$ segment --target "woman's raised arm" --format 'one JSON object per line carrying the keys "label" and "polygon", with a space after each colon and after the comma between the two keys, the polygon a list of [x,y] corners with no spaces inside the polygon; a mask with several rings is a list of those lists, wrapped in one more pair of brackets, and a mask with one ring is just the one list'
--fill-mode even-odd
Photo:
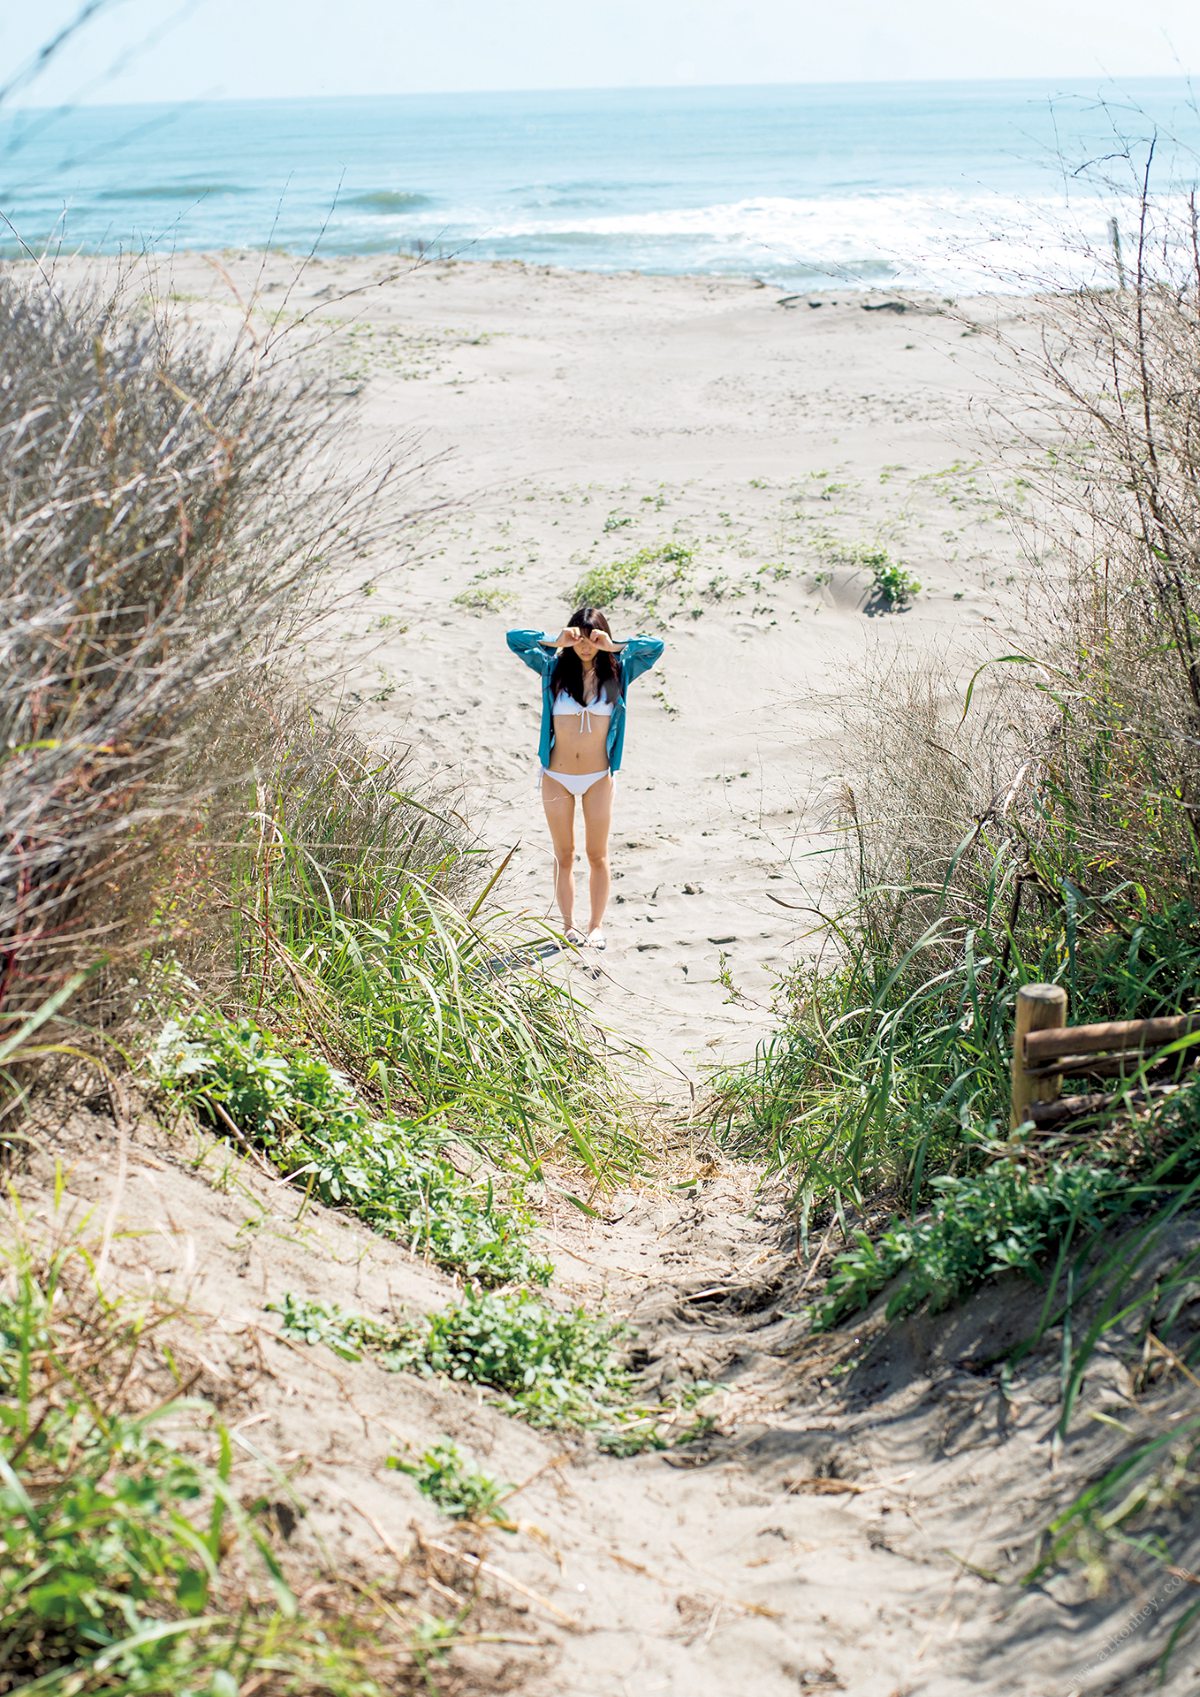
{"label": "woman's raised arm", "polygon": [[544,632],[536,630],[513,629],[506,633],[507,646],[530,668],[544,676],[554,662],[555,652],[553,640],[546,637]]}
{"label": "woman's raised arm", "polygon": [[665,644],[661,639],[642,636],[636,636],[626,640],[620,647],[620,657],[626,683],[631,682],[655,664],[664,651]]}

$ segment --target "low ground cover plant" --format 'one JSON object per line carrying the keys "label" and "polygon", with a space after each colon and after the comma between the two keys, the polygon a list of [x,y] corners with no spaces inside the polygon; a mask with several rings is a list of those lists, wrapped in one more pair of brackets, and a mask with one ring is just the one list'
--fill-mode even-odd
{"label": "low ground cover plant", "polygon": [[513,1488],[472,1467],[456,1445],[447,1440],[433,1445],[417,1458],[389,1457],[388,1466],[411,1477],[419,1491],[450,1518],[468,1520],[482,1526],[495,1526],[506,1531],[516,1531],[516,1526],[501,1509]]}
{"label": "low ground cover plant", "polygon": [[629,1389],[629,1381],[618,1356],[622,1329],[581,1309],[563,1313],[525,1292],[487,1292],[470,1290],[461,1301],[420,1320],[387,1325],[289,1294],[279,1309],[287,1333],[326,1344],[351,1359],[368,1353],[392,1371],[409,1371],[483,1385],[499,1393],[505,1406],[536,1425],[588,1426],[610,1410]]}
{"label": "low ground cover plant", "polygon": [[1043,1171],[1038,1162],[1005,1154],[977,1172],[961,1175],[943,1174],[933,1180],[934,1199],[930,1210],[914,1220],[896,1220],[877,1237],[856,1231],[852,1247],[838,1255],[814,1317],[819,1330],[840,1322],[894,1280],[898,1281],[885,1309],[889,1320],[926,1305],[935,1312],[962,1298],[985,1280],[1011,1271],[1039,1276],[1044,1263],[1068,1236],[1087,1242],[1102,1225],[1131,1206],[1129,1179],[1119,1169],[1093,1164],[1052,1164]]}
{"label": "low ground cover plant", "polygon": [[496,1393],[500,1407],[538,1427],[589,1431],[613,1454],[632,1454],[698,1438],[712,1424],[705,1416],[680,1421],[714,1387],[706,1381],[683,1387],[668,1401],[649,1407],[636,1401],[636,1385],[622,1358],[626,1329],[581,1308],[562,1313],[526,1291],[468,1291],[462,1301],[417,1321],[381,1322],[290,1293],[274,1307],[288,1335],[330,1348],[345,1359],[373,1358],[388,1371],[408,1371],[483,1386]]}
{"label": "low ground cover plant", "polygon": [[901,610],[909,606],[921,591],[922,586],[915,576],[882,549],[870,549],[861,554],[861,563],[871,574],[874,594],[888,610]]}
{"label": "low ground cover plant", "polygon": [[287,1174],[331,1205],[348,1209],[375,1229],[398,1239],[415,1253],[485,1284],[548,1281],[551,1268],[528,1244],[531,1216],[517,1203],[501,1204],[491,1182],[476,1184],[463,1177],[438,1147],[447,1134],[430,1125],[378,1112],[362,1099],[344,1074],[302,1048],[280,1043],[254,1022],[198,1013],[183,1024],[170,1023],[159,1038],[155,1058],[157,1072],[220,1133],[230,1126],[265,1153]]}
{"label": "low ground cover plant", "polygon": [[569,598],[583,605],[604,607],[623,599],[636,599],[651,606],[664,590],[682,582],[694,557],[694,551],[680,543],[670,541],[643,548],[631,556],[605,564],[591,567],[577,582]]}

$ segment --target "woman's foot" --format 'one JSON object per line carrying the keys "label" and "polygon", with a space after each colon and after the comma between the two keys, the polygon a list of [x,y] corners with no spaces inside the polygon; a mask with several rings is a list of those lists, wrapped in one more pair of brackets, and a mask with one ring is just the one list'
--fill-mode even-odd
{"label": "woman's foot", "polygon": [[573,926],[568,926],[564,933],[566,942],[573,947],[582,947],[589,941],[580,930]]}
{"label": "woman's foot", "polygon": [[597,928],[590,932],[587,938],[587,946],[599,951],[604,951],[608,945],[603,929]]}

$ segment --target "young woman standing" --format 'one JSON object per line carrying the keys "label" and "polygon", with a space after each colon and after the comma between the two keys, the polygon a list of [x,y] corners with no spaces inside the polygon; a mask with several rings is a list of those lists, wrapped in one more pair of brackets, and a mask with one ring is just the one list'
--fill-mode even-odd
{"label": "young woman standing", "polygon": [[[580,606],[555,639],[527,629],[507,632],[508,647],[541,676],[543,701],[539,754],[542,800],[555,856],[555,894],[568,943],[604,949],[603,919],[610,891],[608,848],[616,775],[622,761],[628,685],[660,657],[664,643],[641,635],[616,644],[606,617],[599,609]],[[589,917],[586,935],[575,926],[575,806],[577,797],[583,814],[585,849],[589,865]]]}

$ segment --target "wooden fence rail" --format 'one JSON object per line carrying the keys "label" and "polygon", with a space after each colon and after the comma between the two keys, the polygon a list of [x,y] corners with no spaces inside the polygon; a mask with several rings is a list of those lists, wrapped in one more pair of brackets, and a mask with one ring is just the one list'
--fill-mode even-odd
{"label": "wooden fence rail", "polygon": [[[1067,992],[1060,985],[1032,984],[1018,989],[1012,1063],[1011,1128],[1031,1121],[1040,1129],[1048,1129],[1099,1111],[1113,1100],[1113,1096],[1098,1092],[1063,1098],[1061,1092],[1062,1077],[1108,1077],[1155,1070],[1154,1054],[1162,1048],[1200,1030],[1200,1011],[1140,1020],[1116,1021],[1073,1027],[1067,1026]],[[1171,1086],[1146,1080],[1137,1094],[1147,1098]],[[1170,1056],[1180,1065],[1200,1061],[1199,1044],[1195,1054]]]}

